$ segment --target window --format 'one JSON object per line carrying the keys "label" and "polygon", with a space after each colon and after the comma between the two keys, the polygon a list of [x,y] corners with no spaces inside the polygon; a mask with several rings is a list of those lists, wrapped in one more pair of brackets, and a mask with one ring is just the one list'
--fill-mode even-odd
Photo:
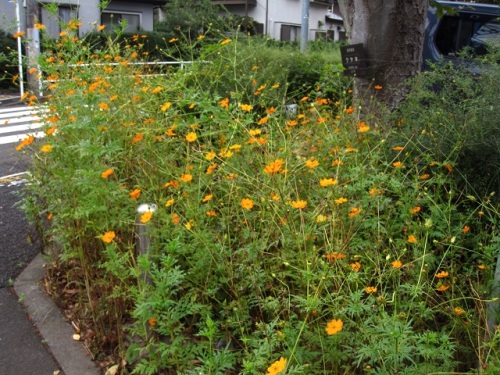
{"label": "window", "polygon": [[440,23],[436,36],[436,45],[440,53],[446,56],[456,56],[462,50],[467,47],[471,48],[473,53],[477,55],[483,55],[487,52],[486,43],[493,43],[500,46],[500,24],[496,20],[489,18],[476,16],[462,17],[444,16]]}
{"label": "window", "polygon": [[126,22],[126,27],[124,31],[129,32],[138,32],[141,28],[141,14],[137,13],[125,12],[103,12],[101,16],[101,24],[102,24],[107,26],[106,30],[112,30],[117,27],[118,27],[121,22]]}
{"label": "window", "polygon": [[41,8],[41,21],[45,26],[48,32],[52,37],[57,38],[61,30],[61,24],[67,24],[70,20],[74,20],[78,19],[78,7],[69,5],[58,5],[58,13],[55,15],[49,12],[45,8]]}
{"label": "window", "polygon": [[300,37],[300,26],[286,25],[282,25],[281,28],[281,41],[299,41]]}

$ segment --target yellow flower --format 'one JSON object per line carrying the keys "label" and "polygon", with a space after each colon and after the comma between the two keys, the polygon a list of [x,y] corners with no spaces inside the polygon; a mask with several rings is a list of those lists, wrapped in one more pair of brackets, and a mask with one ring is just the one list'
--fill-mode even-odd
{"label": "yellow flower", "polygon": [[102,102],[98,104],[98,107],[103,110],[109,110],[109,105],[106,103]]}
{"label": "yellow flower", "polygon": [[282,159],[278,159],[270,163],[264,168],[264,172],[271,175],[275,174],[281,171],[283,166],[284,162]]}
{"label": "yellow flower", "polygon": [[292,207],[298,209],[302,209],[306,207],[307,205],[307,201],[303,200],[295,200],[297,201],[292,201],[291,204]]}
{"label": "yellow flower", "polygon": [[394,168],[399,168],[403,165],[402,162],[398,161],[396,162],[394,162],[393,165]]}
{"label": "yellow flower", "polygon": [[207,167],[206,174],[208,175],[212,174],[214,170],[218,167],[218,164],[217,163],[213,163],[211,164]]}
{"label": "yellow flower", "polygon": [[192,181],[193,177],[191,174],[185,173],[187,174],[182,174],[180,178],[180,180],[187,183],[188,182]]}
{"label": "yellow flower", "polygon": [[170,207],[168,206],[174,205],[172,204],[176,201],[174,199],[170,199],[165,203],[165,207]]}
{"label": "yellow flower", "polygon": [[370,126],[368,126],[365,122],[361,122],[357,124],[359,134],[360,133],[368,132],[370,130]]}
{"label": "yellow flower", "polygon": [[376,188],[374,187],[375,188],[371,188],[369,192],[370,196],[374,196],[382,194],[382,193],[381,189]]}
{"label": "yellow flower", "polygon": [[34,26],[36,29],[40,30],[45,29],[45,25],[39,23],[35,23]]}
{"label": "yellow flower", "polygon": [[100,25],[97,27],[97,31],[99,31],[99,32],[105,29],[106,27],[106,25]]}
{"label": "yellow flower", "polygon": [[231,39],[229,38],[227,38],[220,42],[221,45],[225,45],[231,42]]}
{"label": "yellow flower", "polygon": [[375,287],[369,286],[365,288],[365,292],[369,294],[372,294],[377,292],[377,288]]}
{"label": "yellow flower", "polygon": [[286,364],[287,362],[285,358],[281,357],[278,361],[274,362],[267,370],[267,375],[276,375],[281,372],[286,368]]}
{"label": "yellow flower", "polygon": [[211,210],[207,211],[206,210],[206,215],[210,217],[216,217],[217,215],[217,213],[215,211]]}
{"label": "yellow flower", "polygon": [[205,35],[199,35],[197,38],[197,40],[201,40],[205,38]]}
{"label": "yellow flower", "polygon": [[242,208],[249,210],[253,208],[254,204],[253,200],[252,200],[248,198],[243,198],[240,203]]}
{"label": "yellow flower", "polygon": [[161,110],[161,111],[165,112],[166,111],[171,107],[172,103],[170,102],[166,102],[162,105]]}
{"label": "yellow flower", "polygon": [[268,116],[263,116],[265,117],[260,118],[257,124],[260,125],[266,124],[268,121]]}
{"label": "yellow flower", "polygon": [[111,168],[110,168],[105,171],[101,173],[101,177],[106,179],[107,178],[113,174],[114,172],[115,171]]}
{"label": "yellow flower", "polygon": [[313,169],[320,165],[317,159],[309,159],[308,161],[307,159],[305,163],[308,168]]}
{"label": "yellow flower", "polygon": [[279,201],[281,199],[279,195],[274,192],[272,192],[271,195],[271,199],[274,201]]}
{"label": "yellow flower", "polygon": [[185,227],[187,230],[191,230],[194,224],[194,220],[189,220],[185,225]]}
{"label": "yellow flower", "polygon": [[449,272],[445,271],[442,271],[438,273],[434,276],[439,279],[448,277],[449,276]]}
{"label": "yellow flower", "polygon": [[246,112],[250,112],[252,109],[252,105],[248,104],[240,104],[241,111],[242,110]]}
{"label": "yellow flower", "polygon": [[391,264],[393,268],[398,269],[402,267],[403,263],[399,260],[396,260],[391,263]]}
{"label": "yellow flower", "polygon": [[402,146],[396,146],[392,148],[392,150],[397,151],[401,151],[405,148]]}
{"label": "yellow flower", "polygon": [[418,243],[418,240],[415,235],[409,235],[407,241],[408,243],[412,243],[413,244]]}
{"label": "yellow flower", "polygon": [[150,221],[153,215],[153,212],[151,211],[147,211],[143,213],[140,218],[140,222],[144,224]]}
{"label": "yellow flower", "polygon": [[140,196],[141,195],[141,191],[140,189],[136,189],[129,193],[131,199],[133,200],[137,200]]}
{"label": "yellow flower", "polygon": [[177,40],[179,39],[174,37],[170,39],[169,42],[170,43],[175,43],[173,42],[179,41]]}
{"label": "yellow flower", "polygon": [[328,335],[332,335],[336,334],[342,330],[343,326],[343,321],[340,319],[332,319],[332,320],[328,322],[326,327],[325,330],[326,331]]}
{"label": "yellow flower", "polygon": [[191,132],[187,133],[187,134],[185,138],[188,142],[194,142],[197,138],[197,136],[195,132]]}
{"label": "yellow flower", "polygon": [[350,265],[351,269],[355,272],[358,272],[360,270],[361,266],[362,265],[358,262],[354,262],[356,263],[351,263]]}
{"label": "yellow flower", "polygon": [[18,38],[21,37],[25,35],[25,32],[23,31],[19,32],[18,32],[14,34],[13,35],[14,38]]}
{"label": "yellow flower", "polygon": [[41,152],[47,153],[52,151],[53,150],[53,146],[51,145],[46,144],[41,147]]}
{"label": "yellow flower", "polygon": [[325,179],[320,179],[320,181],[319,182],[321,187],[326,187],[330,186],[335,185],[339,182],[338,181],[337,179],[329,178],[323,178]]}
{"label": "yellow flower", "polygon": [[116,236],[114,231],[109,231],[102,235],[101,237],[102,241],[106,243],[111,243]]}
{"label": "yellow flower", "polygon": [[339,198],[334,200],[335,204],[338,204],[339,205],[344,203],[347,202],[347,198],[343,197]]}
{"label": "yellow flower", "polygon": [[316,222],[319,223],[324,222],[329,218],[325,215],[323,215],[321,214],[316,217]]}

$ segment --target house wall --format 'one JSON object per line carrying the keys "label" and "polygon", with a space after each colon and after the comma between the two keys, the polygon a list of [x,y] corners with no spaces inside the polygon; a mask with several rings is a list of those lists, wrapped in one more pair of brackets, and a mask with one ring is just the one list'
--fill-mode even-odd
{"label": "house wall", "polygon": [[[65,0],[58,2],[63,6],[78,8],[77,14],[78,18],[82,23],[82,25],[79,29],[79,35],[82,36],[95,28],[100,19],[100,15],[99,0],[85,0],[85,3],[81,0]],[[43,4],[52,3],[55,1],[38,1],[42,3],[40,19],[42,24],[46,25],[47,30],[52,37],[57,37],[60,31],[57,22],[57,18],[44,8]]]}
{"label": "house wall", "polygon": [[[16,3],[10,3],[6,0],[0,0],[0,29],[1,29],[10,33],[14,33],[17,31],[16,20]],[[21,17],[21,29],[23,30],[25,29],[24,25],[25,25],[24,9],[21,5],[20,9]]]}
{"label": "house wall", "polygon": [[148,31],[153,31],[153,8],[154,8],[152,4],[135,4],[131,2],[121,1],[112,1],[105,11],[118,12],[130,12],[140,14],[141,18],[142,29]]}
{"label": "house wall", "polygon": [[[267,35],[272,38],[278,40],[282,40],[282,25],[288,25],[300,28],[302,20],[302,2],[299,0],[257,0],[257,6],[241,6],[226,6],[229,12],[236,15],[252,17],[256,22],[264,24],[264,30],[267,30]],[[325,24],[325,17],[329,7],[325,4],[311,3],[309,14],[309,40],[314,40],[317,31],[327,32],[327,27]],[[323,24],[320,28],[319,23]],[[266,13],[266,5],[268,8]]]}

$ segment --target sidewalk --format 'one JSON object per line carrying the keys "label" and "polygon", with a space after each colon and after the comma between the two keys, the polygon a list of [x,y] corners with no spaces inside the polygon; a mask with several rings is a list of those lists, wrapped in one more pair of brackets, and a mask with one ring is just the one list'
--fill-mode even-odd
{"label": "sidewalk", "polygon": [[[25,307],[29,318],[34,326],[28,329],[29,322],[25,313],[20,306],[12,308],[10,319],[5,321],[3,316],[0,321],[1,331],[8,327],[7,339],[11,343],[1,343],[0,348],[4,346],[9,348],[13,355],[5,355],[0,365],[1,369],[11,369],[5,374],[41,375],[46,374],[51,375],[60,368],[59,375],[100,375],[100,370],[88,356],[82,343],[73,339],[74,330],[70,324],[65,321],[60,311],[42,289],[40,282],[44,275],[44,259],[39,253],[14,282],[14,289]],[[37,335],[37,330],[47,348],[43,347],[41,339]],[[21,332],[20,326],[25,327]],[[0,305],[4,302],[0,299]]]}

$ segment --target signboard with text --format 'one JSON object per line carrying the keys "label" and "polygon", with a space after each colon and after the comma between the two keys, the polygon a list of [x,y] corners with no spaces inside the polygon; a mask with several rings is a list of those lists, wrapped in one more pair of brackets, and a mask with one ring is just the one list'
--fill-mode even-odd
{"label": "signboard with text", "polygon": [[342,63],[345,69],[345,74],[352,75],[360,76],[364,76],[366,73],[367,64],[366,60],[365,51],[362,43],[358,44],[343,46],[341,48],[341,53]]}

